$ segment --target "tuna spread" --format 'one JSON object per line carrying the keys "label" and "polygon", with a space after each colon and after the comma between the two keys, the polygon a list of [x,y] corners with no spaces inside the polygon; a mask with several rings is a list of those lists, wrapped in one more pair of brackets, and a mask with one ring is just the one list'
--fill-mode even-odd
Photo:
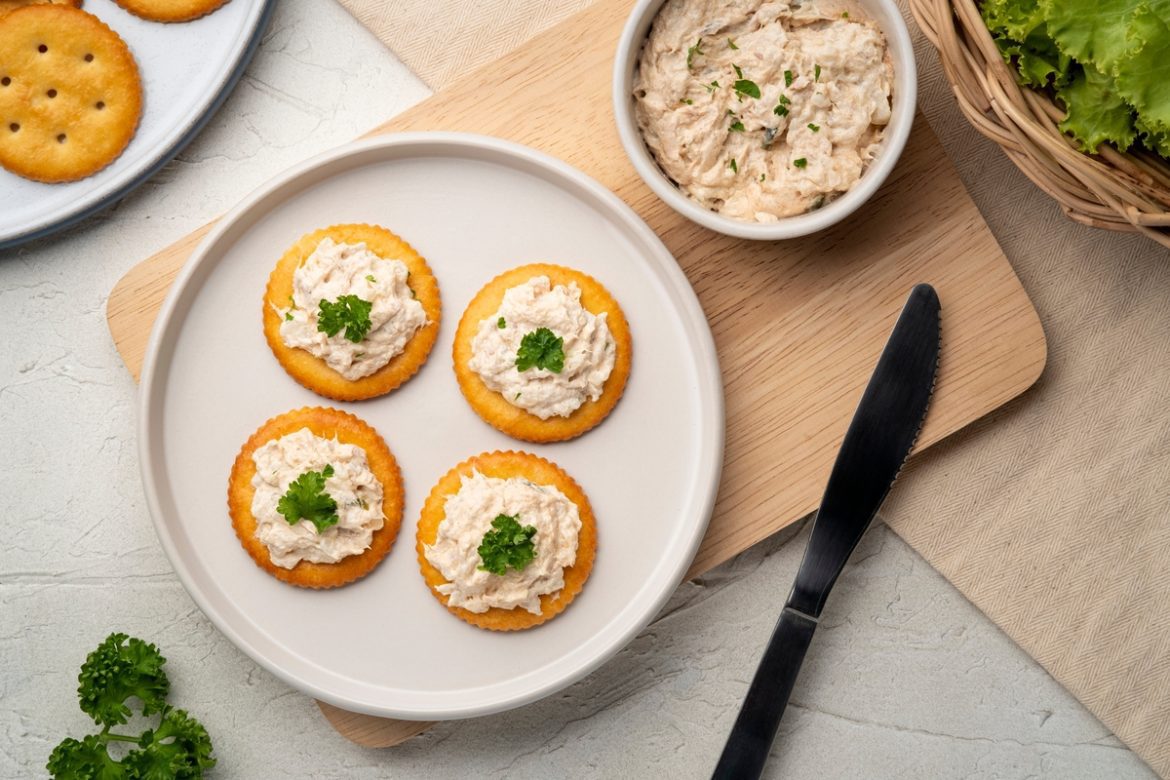
{"label": "tuna spread", "polygon": [[[549,277],[541,275],[506,291],[499,309],[490,317],[482,321],[473,340],[469,367],[478,374],[488,388],[500,393],[508,402],[544,419],[554,416],[567,417],[588,400],[597,400],[614,366],[615,342],[607,324],[605,312],[595,316],[580,304],[581,291],[576,284],[551,286]],[[532,365],[520,370],[518,355],[525,337],[542,329],[550,331],[549,339],[562,339],[563,365],[558,372],[549,366]]]}
{"label": "tuna spread", "polygon": [[[581,522],[577,506],[555,487],[535,484],[522,478],[496,479],[474,471],[471,475],[462,477],[460,490],[446,498],[445,517],[438,527],[435,543],[425,548],[425,558],[439,570],[448,583],[436,587],[439,592],[449,597],[448,604],[479,614],[491,608],[511,609],[521,607],[534,614],[540,614],[540,596],[557,592],[564,587],[563,570],[575,563]],[[501,515],[513,516],[521,526],[534,526],[535,558],[520,570],[510,568],[501,576],[481,569],[478,549],[486,533],[492,530],[492,521]]]}
{"label": "tuna spread", "polygon": [[[415,332],[427,323],[426,313],[408,286],[409,271],[401,260],[382,258],[370,251],[364,242],[354,244],[340,243],[326,237],[294,273],[291,306],[276,310],[282,318],[280,332],[283,342],[291,348],[300,348],[323,360],[346,379],[353,381],[374,373],[402,351]],[[318,328],[322,301],[335,305],[342,296],[353,296],[369,307],[369,329],[357,343],[347,336],[347,329],[330,335]]]}
{"label": "tuna spread", "polygon": [[[320,563],[335,563],[348,556],[360,554],[370,547],[373,533],[383,527],[383,487],[369,467],[365,451],[358,446],[316,436],[306,427],[298,431],[270,441],[258,448],[252,456],[257,471],[252,481],[254,492],[251,509],[256,522],[256,537],[267,546],[272,563],[289,570],[303,560]],[[337,523],[319,532],[313,522],[303,519],[292,525],[278,510],[278,504],[293,482],[308,471],[325,472],[330,465],[332,474],[325,479],[324,490],[336,503]]]}
{"label": "tuna spread", "polygon": [[635,116],[646,143],[663,171],[689,196],[708,209],[744,221],[769,222],[815,209],[852,188],[879,152],[884,129],[890,120],[893,69],[883,33],[855,7],[833,0],[774,2],[767,0],[668,0],[657,16],[642,51],[634,80]]}

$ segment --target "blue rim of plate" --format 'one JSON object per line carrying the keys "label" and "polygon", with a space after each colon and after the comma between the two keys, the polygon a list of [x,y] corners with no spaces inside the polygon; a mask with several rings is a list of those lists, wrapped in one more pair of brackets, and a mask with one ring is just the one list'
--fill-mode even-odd
{"label": "blue rim of plate", "polygon": [[275,0],[263,0],[263,8],[252,33],[234,69],[225,80],[220,90],[204,111],[177,141],[140,174],[122,187],[91,205],[34,231],[0,240],[0,251],[11,249],[50,236],[75,225],[113,205],[153,177],[196,138],[231,95],[252,60],[267,29],[276,5]]}

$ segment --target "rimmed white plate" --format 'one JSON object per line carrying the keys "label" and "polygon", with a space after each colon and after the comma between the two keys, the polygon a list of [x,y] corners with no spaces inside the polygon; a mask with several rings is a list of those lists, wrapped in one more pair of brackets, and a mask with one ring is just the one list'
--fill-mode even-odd
{"label": "rimmed white plate", "polygon": [[[701,540],[714,502],[723,450],[722,384],[711,334],[696,297],[671,255],[647,226],[617,197],[577,170],[533,150],[487,137],[440,133],[401,134],[352,145],[311,160],[264,186],[222,221],[184,268],[160,314],[148,349],[141,386],[139,450],[146,495],[161,541],[187,591],[222,632],[259,663],[304,692],[349,710],[399,718],[446,719],[486,714],[530,702],[575,681],[609,658],[653,618],[683,576]],[[471,627],[445,611],[420,578],[414,545],[416,521],[426,494],[441,475],[471,454],[509,448],[531,450],[561,465],[582,484],[595,509],[600,536],[596,564],[583,592],[560,617],[527,632],[500,634]],[[324,593],[283,585],[256,567],[235,538],[225,506],[226,480],[237,450],[262,421],[290,409],[317,404],[340,406],[367,420],[384,436],[403,469],[407,506],[399,539],[383,564],[359,583]],[[623,399],[603,425],[573,442],[540,446],[514,441],[484,424],[461,397],[451,366],[452,335],[463,309],[480,287],[504,269],[538,260],[566,264],[596,276],[615,295],[629,318],[634,344],[633,372]],[[441,285],[444,313],[436,349],[418,375],[391,395],[357,404],[329,403],[299,386],[277,365],[262,336],[261,299],[269,272],[282,252],[306,231],[338,222],[373,222],[397,231],[427,258]]]}
{"label": "rimmed white plate", "polygon": [[124,153],[102,172],[76,182],[57,184],[32,182],[0,168],[0,250],[39,238],[79,221],[118,200],[151,176],[190,142],[231,92],[258,45],[275,4],[272,0],[232,0],[210,15],[188,23],[164,24],[141,19],[120,8],[113,0],[86,0],[82,8],[100,18],[126,41],[138,63],[144,91],[143,114],[139,128]]}

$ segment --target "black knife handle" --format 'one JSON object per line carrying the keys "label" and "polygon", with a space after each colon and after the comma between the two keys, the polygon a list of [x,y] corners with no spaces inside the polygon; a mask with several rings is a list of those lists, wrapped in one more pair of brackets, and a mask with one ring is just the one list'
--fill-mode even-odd
{"label": "black knife handle", "polygon": [[816,620],[786,606],[782,613],[766,648],[719,761],[712,776],[713,780],[752,780],[760,776],[817,624]]}

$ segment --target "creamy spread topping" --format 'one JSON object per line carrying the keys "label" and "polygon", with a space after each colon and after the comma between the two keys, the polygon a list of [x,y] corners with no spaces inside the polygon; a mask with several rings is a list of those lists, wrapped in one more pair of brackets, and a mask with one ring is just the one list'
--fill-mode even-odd
{"label": "creamy spread topping", "polygon": [[[439,524],[435,542],[425,548],[425,558],[442,573],[447,582],[436,589],[449,597],[449,604],[480,614],[493,607],[508,609],[521,607],[534,614],[540,614],[540,595],[558,592],[564,587],[563,570],[575,563],[581,522],[577,506],[554,486],[537,485],[523,478],[499,479],[473,471],[472,475],[462,477],[460,490],[446,498],[445,517]],[[535,527],[535,558],[520,570],[510,568],[502,576],[482,570],[478,549],[486,533],[492,530],[492,521],[501,514],[515,517],[520,525]]]}
{"label": "creamy spread topping", "polygon": [[[251,510],[257,524],[255,536],[268,547],[272,563],[289,570],[302,560],[321,563],[335,563],[349,556],[360,554],[370,547],[373,533],[383,527],[383,486],[369,467],[365,451],[358,446],[316,436],[306,427],[295,432],[270,441],[258,448],[252,456],[257,470],[252,480],[254,492]],[[336,503],[337,523],[320,532],[313,523],[303,519],[292,525],[278,510],[277,505],[295,479],[310,471],[322,472],[326,466],[332,466],[332,474],[325,481],[325,490]]]}
{"label": "creamy spread topping", "polygon": [[[283,342],[291,348],[301,348],[323,360],[346,379],[356,380],[375,372],[400,353],[416,331],[427,323],[427,316],[421,304],[414,298],[407,282],[410,273],[402,260],[382,258],[370,251],[364,242],[354,244],[340,243],[326,237],[294,273],[291,306],[276,309],[282,320],[280,331]],[[373,305],[369,313],[370,329],[357,344],[347,338],[344,330],[331,336],[318,329],[321,300],[334,303],[342,296],[354,296]]]}
{"label": "creamy spread topping", "polygon": [[[581,291],[575,283],[552,286],[549,277],[540,275],[506,291],[499,309],[490,317],[482,321],[473,340],[469,367],[479,375],[487,387],[501,394],[509,402],[545,420],[553,416],[568,416],[588,400],[598,400],[614,365],[616,345],[608,326],[606,312],[595,316],[580,304]],[[564,363],[560,372],[534,365],[521,371],[516,363],[524,337],[543,328],[563,340]]]}
{"label": "creamy spread topping", "polygon": [[768,222],[814,209],[852,188],[879,152],[884,128],[890,122],[893,70],[883,33],[854,6],[833,0],[778,2],[763,0],[668,0],[657,16],[641,54],[634,82],[635,117],[645,140],[661,168],[688,195],[708,209],[745,221]]}

